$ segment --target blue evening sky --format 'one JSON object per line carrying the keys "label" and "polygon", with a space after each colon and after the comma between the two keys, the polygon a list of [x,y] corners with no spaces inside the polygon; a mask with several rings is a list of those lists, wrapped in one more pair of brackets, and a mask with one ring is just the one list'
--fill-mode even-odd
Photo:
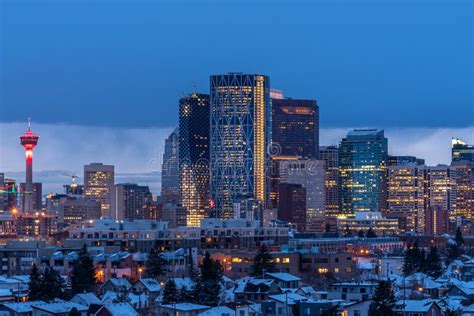
{"label": "blue evening sky", "polygon": [[321,125],[328,127],[340,126],[415,127],[466,127],[474,124],[473,85],[473,0],[380,0],[246,1],[116,0],[0,0],[0,122],[23,121],[30,115],[36,122],[129,127],[169,127],[177,124],[177,100],[183,94],[194,90],[208,93],[209,75],[234,71],[260,73],[270,75],[272,87],[284,90],[286,95],[296,98],[316,98],[321,108]]}

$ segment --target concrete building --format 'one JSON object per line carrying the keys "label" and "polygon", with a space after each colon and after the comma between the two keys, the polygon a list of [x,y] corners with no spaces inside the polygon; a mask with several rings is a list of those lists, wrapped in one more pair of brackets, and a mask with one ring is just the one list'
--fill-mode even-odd
{"label": "concrete building", "polygon": [[380,212],[358,212],[354,215],[349,217],[342,217],[338,218],[337,226],[339,231],[344,231],[348,228],[352,234],[356,235],[359,231],[363,231],[365,234],[370,228],[379,236],[397,236],[400,232],[398,219],[385,218]]}
{"label": "concrete building", "polygon": [[148,186],[141,186],[137,184],[125,183],[115,185],[115,210],[113,218],[120,220],[126,220],[131,221],[139,219],[146,219],[146,206],[150,204],[152,199],[152,195]]}

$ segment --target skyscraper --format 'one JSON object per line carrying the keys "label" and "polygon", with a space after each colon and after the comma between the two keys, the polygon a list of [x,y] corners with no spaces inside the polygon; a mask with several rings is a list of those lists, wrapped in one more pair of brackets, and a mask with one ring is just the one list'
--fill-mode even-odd
{"label": "skyscraper", "polygon": [[450,217],[460,224],[460,221],[464,220],[469,220],[472,222],[474,219],[474,162],[460,161],[452,163],[450,170],[450,180],[452,193],[451,204]]}
{"label": "skyscraper", "polygon": [[457,162],[461,161],[470,162],[474,163],[474,145],[469,145],[464,141],[461,139],[457,138],[453,138],[452,141],[452,162]]}
{"label": "skyscraper", "polygon": [[179,189],[180,191],[179,182],[179,134],[178,129],[175,129],[168,137],[165,141],[165,145],[163,157],[163,161],[161,173],[161,195],[163,204],[170,203],[178,204],[179,200]]}
{"label": "skyscraper", "polygon": [[148,186],[141,186],[137,184],[124,183],[115,185],[115,195],[116,199],[115,206],[115,214],[114,218],[118,220],[125,220],[130,221],[144,219],[146,218],[146,206],[150,203],[152,199],[152,195],[150,191]]}
{"label": "skyscraper", "polygon": [[209,135],[210,131],[209,100],[209,95],[193,93],[180,99],[179,104],[179,139],[180,183],[180,200],[181,204],[187,211],[187,226],[199,226],[201,219],[205,217],[205,210],[209,202],[209,152],[210,142]]}
{"label": "skyscraper", "polygon": [[[38,205],[33,206],[33,201],[37,200],[38,198],[37,194],[40,193],[39,198],[41,201],[41,192],[36,191],[35,193],[33,190],[33,150],[36,146],[40,137],[31,131],[31,121],[29,121],[27,130],[24,134],[20,136],[21,145],[25,148],[26,158],[26,172],[25,183],[23,189],[21,189],[21,204],[22,212],[27,213],[38,209]],[[37,190],[40,185],[36,185]]]}
{"label": "skyscraper", "polygon": [[323,161],[315,160],[298,160],[292,161],[291,160],[280,164],[280,173],[281,183],[285,183],[300,184],[306,190],[305,194],[306,198],[306,218],[307,222],[320,218],[325,216],[325,198],[326,194],[325,185],[325,166]]}
{"label": "skyscraper", "polygon": [[340,145],[339,157],[340,179],[340,189],[339,193],[340,203],[340,213],[347,215],[362,211],[369,212],[380,212],[386,210],[386,172],[388,156],[388,142],[383,130],[369,129],[357,129],[349,132]]}
{"label": "skyscraper", "polygon": [[271,126],[271,113],[269,93],[270,87],[269,78],[263,75],[253,74],[231,73],[224,75],[216,75],[210,77],[211,143],[210,159],[211,165],[211,197],[213,201],[216,217],[233,218],[233,202],[237,196],[251,196],[261,201],[265,206],[268,198],[267,167],[268,162],[267,147],[270,142]]}
{"label": "skyscraper", "polygon": [[326,216],[336,217],[339,213],[339,148],[336,146],[321,146],[319,155],[320,159],[324,161],[325,165],[325,182],[326,208]]}
{"label": "skyscraper", "polygon": [[113,211],[115,207],[114,165],[105,165],[101,163],[93,163],[84,166],[84,195],[101,204],[101,210],[102,216],[115,218],[114,217]]}
{"label": "skyscraper", "polygon": [[285,183],[281,183],[279,187],[278,219],[291,223],[296,224],[298,232],[304,232],[306,229],[307,221],[306,200],[306,190],[301,184]]}
{"label": "skyscraper", "polygon": [[[436,166],[431,166],[427,168],[428,172],[427,174],[428,180],[428,206],[432,211],[440,213],[449,212],[451,208],[452,189],[451,176],[451,170],[449,166],[443,165]],[[435,219],[436,214],[432,215]]]}
{"label": "skyscraper", "polygon": [[423,233],[425,230],[425,211],[428,205],[427,196],[427,180],[426,167],[412,163],[406,163],[404,164],[388,166],[388,183],[387,188],[388,194],[387,217],[399,219],[400,229],[405,232],[410,232]]}
{"label": "skyscraper", "polygon": [[315,158],[317,159],[319,155],[319,108],[315,100],[279,99],[272,99],[272,147],[277,146],[280,151],[279,155],[287,156],[292,155],[300,156],[304,159]]}

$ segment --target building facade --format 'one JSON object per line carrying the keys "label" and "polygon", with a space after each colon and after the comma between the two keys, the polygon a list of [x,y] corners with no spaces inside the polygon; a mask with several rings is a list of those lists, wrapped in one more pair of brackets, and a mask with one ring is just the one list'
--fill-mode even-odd
{"label": "building facade", "polygon": [[267,150],[271,137],[271,113],[269,92],[270,88],[269,78],[263,75],[235,73],[231,73],[224,75],[215,75],[210,77],[210,88],[211,148],[210,152],[211,182],[211,195],[214,212],[214,216],[221,218],[233,218],[233,203],[236,196],[252,196],[261,201],[266,205],[268,197],[267,160],[268,156]]}
{"label": "building facade", "polygon": [[161,196],[163,204],[170,203],[178,203],[179,201],[179,130],[175,129],[165,140],[165,146],[163,156],[163,161],[161,171]]}
{"label": "building facade", "polygon": [[325,198],[326,202],[325,211],[326,216],[336,217],[339,212],[339,148],[336,146],[321,146],[320,149],[320,159],[324,161],[325,167]]}
{"label": "building facade", "polygon": [[210,132],[209,95],[193,93],[180,99],[179,104],[179,145],[180,177],[180,203],[187,211],[187,226],[199,226],[200,220],[206,216],[205,210],[208,208],[210,191],[209,188],[209,179],[210,175],[209,166]]}
{"label": "building facade", "polygon": [[150,191],[148,186],[143,186],[135,184],[123,183],[125,184],[117,184],[115,187],[116,192],[115,194],[116,200],[115,204],[116,208],[114,218],[118,220],[127,220],[132,221],[146,218],[146,207],[152,199],[152,195]]}
{"label": "building facade", "polygon": [[427,193],[427,184],[426,167],[414,164],[406,164],[404,165],[393,165],[388,167],[388,181],[387,216],[399,219],[400,229],[405,232],[423,233],[425,221],[424,216],[428,204]]}
{"label": "building facade", "polygon": [[113,211],[115,208],[114,201],[115,203],[114,166],[110,165],[105,165],[101,163],[93,163],[84,166],[84,196],[85,196],[101,204],[101,210],[102,216],[109,217],[114,216]]}
{"label": "building facade", "polygon": [[281,183],[279,187],[278,219],[279,219],[292,224],[295,224],[298,231],[302,232],[306,231],[307,216],[306,197],[307,191],[301,184],[287,183]]}
{"label": "building facade", "polygon": [[356,212],[378,212],[385,211],[386,207],[386,172],[388,156],[388,142],[383,130],[369,129],[357,129],[349,132],[340,145],[339,157],[340,183],[339,197],[340,201],[340,213],[345,215],[352,214]]}
{"label": "building facade", "polygon": [[464,141],[462,139],[454,138],[452,140],[452,162],[457,162],[462,161],[474,163],[474,145],[469,145]]}
{"label": "building facade", "polygon": [[288,156],[292,155],[299,156],[305,159],[318,158],[319,154],[319,108],[315,100],[279,99],[272,99],[272,147],[277,146],[279,152],[278,155]]}

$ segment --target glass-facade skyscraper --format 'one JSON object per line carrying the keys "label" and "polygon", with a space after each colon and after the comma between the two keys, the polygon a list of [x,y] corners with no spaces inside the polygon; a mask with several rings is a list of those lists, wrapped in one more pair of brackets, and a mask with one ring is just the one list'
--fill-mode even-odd
{"label": "glass-facade skyscraper", "polygon": [[201,219],[205,217],[205,210],[209,203],[209,153],[210,141],[209,136],[210,132],[209,99],[209,95],[205,94],[192,93],[180,99],[179,104],[179,150],[180,172],[180,203],[187,211],[187,226],[199,226]]}
{"label": "glass-facade skyscraper", "polygon": [[261,201],[265,205],[268,199],[267,162],[267,148],[271,138],[271,129],[270,82],[267,76],[256,74],[231,73],[223,75],[214,75],[210,77],[210,101],[211,143],[210,157],[211,179],[211,198],[215,216],[222,218],[233,218],[233,204],[238,196],[249,196]]}
{"label": "glass-facade skyscraper", "polygon": [[179,133],[177,127],[165,140],[165,146],[163,156],[162,168],[161,173],[161,191],[162,203],[165,204],[169,203],[176,204],[179,202]]}
{"label": "glass-facade skyscraper", "polygon": [[356,129],[349,132],[346,137],[341,141],[339,154],[340,182],[339,199],[340,197],[340,214],[349,215],[359,211],[370,212],[378,212],[386,210],[386,176],[388,156],[388,142],[384,135],[384,131],[375,129]]}

